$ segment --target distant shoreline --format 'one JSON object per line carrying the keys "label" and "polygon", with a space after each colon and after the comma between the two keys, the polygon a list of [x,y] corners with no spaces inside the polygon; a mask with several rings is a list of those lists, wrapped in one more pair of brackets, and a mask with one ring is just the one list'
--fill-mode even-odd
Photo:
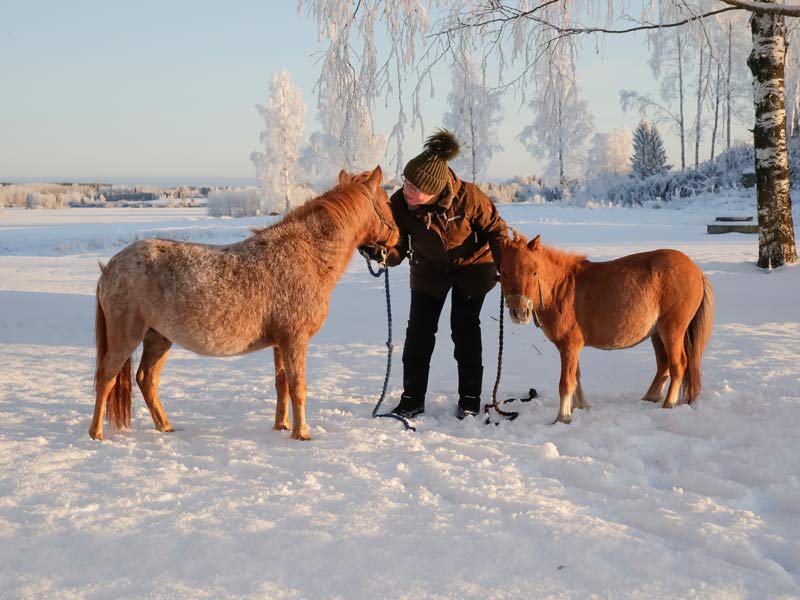
{"label": "distant shoreline", "polygon": [[12,177],[0,176],[0,182],[10,184],[50,183],[57,184],[81,184],[85,185],[94,184],[121,186],[133,186],[180,187],[184,186],[203,187],[245,186],[260,186],[258,180],[254,178],[242,177],[188,176],[164,176],[142,177],[113,176],[105,177]]}

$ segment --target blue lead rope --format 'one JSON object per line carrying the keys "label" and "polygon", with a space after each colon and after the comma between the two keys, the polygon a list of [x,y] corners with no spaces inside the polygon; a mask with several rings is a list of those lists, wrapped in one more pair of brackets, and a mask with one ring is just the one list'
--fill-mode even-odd
{"label": "blue lead rope", "polygon": [[388,336],[386,344],[388,352],[387,359],[387,366],[381,394],[379,399],[372,412],[372,417],[388,417],[396,419],[402,422],[407,430],[416,431],[415,427],[411,426],[406,418],[393,413],[380,413],[378,412],[385,398],[391,371],[391,361],[393,349],[392,338],[392,319],[389,282],[388,268],[385,263],[381,263],[377,271],[373,270],[369,257],[364,254],[369,272],[374,277],[380,277],[383,273],[385,282],[385,292],[387,309],[388,325]]}

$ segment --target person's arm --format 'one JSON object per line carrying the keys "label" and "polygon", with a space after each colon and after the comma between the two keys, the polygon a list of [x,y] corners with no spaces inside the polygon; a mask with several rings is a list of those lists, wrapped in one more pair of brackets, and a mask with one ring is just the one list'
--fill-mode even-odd
{"label": "person's arm", "polygon": [[489,243],[495,264],[499,267],[501,259],[503,240],[508,237],[508,226],[489,197],[476,186],[473,186],[475,204],[472,225],[474,231],[476,231],[480,240]]}

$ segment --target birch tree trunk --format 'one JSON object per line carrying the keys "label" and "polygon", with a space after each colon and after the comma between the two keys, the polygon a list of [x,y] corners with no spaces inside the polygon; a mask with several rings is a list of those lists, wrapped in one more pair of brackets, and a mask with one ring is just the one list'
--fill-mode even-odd
{"label": "birch tree trunk", "polygon": [[787,148],[786,141],[786,122],[784,80],[784,69],[786,48],[784,16],[754,13],[750,19],[753,42],[753,49],[747,61],[753,76],[755,115],[754,137],[759,235],[759,250],[758,267],[771,268],[796,262],[797,258],[791,206]]}
{"label": "birch tree trunk", "polygon": [[684,85],[683,72],[682,45],[680,35],[680,31],[677,34],[677,52],[679,99],[679,124],[680,134],[681,156],[681,169],[685,170],[686,166],[685,149],[685,132],[684,109]]}
{"label": "birch tree trunk", "polygon": [[719,122],[719,113],[721,98],[721,80],[722,76],[721,71],[721,65],[717,61],[717,67],[714,98],[714,109],[713,126],[711,140],[710,160],[713,161],[715,154],[715,147]]}
{"label": "birch tree trunk", "polygon": [[702,44],[700,48],[699,65],[698,72],[696,117],[695,130],[695,169],[699,168],[699,151],[702,129],[702,115],[703,86],[704,51],[704,47]]}
{"label": "birch tree trunk", "polygon": [[733,28],[732,23],[728,23],[728,59],[726,81],[726,128],[727,132],[726,149],[730,151],[731,145],[731,124],[732,102],[731,82],[732,66],[732,50]]}

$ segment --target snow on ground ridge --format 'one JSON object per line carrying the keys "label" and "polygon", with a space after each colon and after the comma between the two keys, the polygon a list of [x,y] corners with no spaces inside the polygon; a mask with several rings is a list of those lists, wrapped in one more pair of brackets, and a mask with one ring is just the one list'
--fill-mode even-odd
{"label": "snow on ground ridge", "polygon": [[[519,407],[518,421],[487,427],[478,419],[459,422],[453,416],[455,367],[445,318],[437,341],[426,414],[417,420],[418,433],[405,432],[394,420],[369,418],[384,375],[386,326],[382,282],[369,277],[357,256],[333,294],[328,321],[309,347],[308,418],[312,442],[303,445],[271,429],[275,406],[271,355],[267,351],[232,359],[205,359],[179,348],[170,353],[160,393],[177,433],[156,433],[140,395],[135,394],[133,428],[95,444],[87,436],[92,407],[92,315],[97,263],[117,251],[113,244],[68,255],[56,253],[54,241],[100,239],[90,211],[7,211],[0,225],[0,247],[13,225],[20,233],[19,253],[0,256],[0,536],[0,597],[173,598],[797,598],[800,585],[800,477],[796,453],[800,340],[795,298],[800,290],[800,269],[792,267],[766,273],[755,270],[755,235],[707,236],[704,227],[719,209],[689,204],[678,210],[556,208],[536,205],[499,207],[504,217],[524,234],[600,260],[651,247],[676,247],[691,254],[711,279],[717,297],[717,320],[704,365],[704,389],[696,405],[667,411],[638,400],[652,378],[653,352],[647,344],[614,353],[587,349],[582,356],[582,380],[593,409],[576,412],[571,426],[551,425],[558,406],[558,356],[539,330],[507,324],[501,398],[536,387],[541,396]],[[125,232],[177,228],[191,236],[214,230],[225,243],[247,235],[249,223],[200,218],[196,212],[171,211],[169,224],[143,212],[114,212]],[[409,273],[404,265],[391,271],[395,352],[387,408],[398,398]],[[485,398],[491,393],[497,350],[497,294],[491,293],[484,306]],[[36,230],[39,215],[53,223]],[[120,235],[105,223],[108,241]]]}

